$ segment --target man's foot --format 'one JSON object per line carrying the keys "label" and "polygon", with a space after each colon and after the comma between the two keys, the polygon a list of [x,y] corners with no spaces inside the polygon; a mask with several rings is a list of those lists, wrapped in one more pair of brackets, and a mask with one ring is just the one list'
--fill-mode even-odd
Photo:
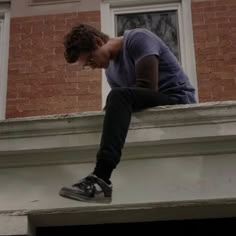
{"label": "man's foot", "polygon": [[101,179],[99,178],[95,175],[92,174],[84,178],[77,183],[73,185],[70,187],[64,187],[61,189],[59,194],[63,197],[81,201],[92,202],[107,203],[111,202],[112,196],[112,184],[108,184]]}

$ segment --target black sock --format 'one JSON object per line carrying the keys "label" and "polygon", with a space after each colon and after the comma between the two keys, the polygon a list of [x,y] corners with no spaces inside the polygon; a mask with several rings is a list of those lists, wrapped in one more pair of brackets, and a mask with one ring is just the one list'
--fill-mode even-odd
{"label": "black sock", "polygon": [[99,160],[96,165],[95,170],[94,168],[93,174],[97,176],[99,178],[103,180],[108,184],[111,184],[111,181],[110,180],[112,172],[114,168],[113,167],[109,162],[101,160]]}

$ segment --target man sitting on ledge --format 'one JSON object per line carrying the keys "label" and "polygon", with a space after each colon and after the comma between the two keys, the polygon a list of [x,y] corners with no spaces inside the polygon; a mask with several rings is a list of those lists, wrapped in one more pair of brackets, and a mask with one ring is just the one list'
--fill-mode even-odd
{"label": "man sitting on ledge", "polygon": [[125,31],[124,36],[111,38],[107,35],[88,25],[81,24],[72,28],[70,32],[65,36],[64,47],[65,45],[65,57],[68,63],[73,63],[77,62],[81,65],[93,68],[104,68],[109,85],[112,88],[107,98],[105,109],[105,114],[101,142],[100,147],[97,153],[97,160],[95,168],[92,173],[75,184],[70,187],[63,187],[60,192],[61,196],[82,201],[105,202],[110,202],[112,197],[112,184],[110,180],[112,172],[116,167],[120,161],[122,151],[128,131],[132,113],[145,109],[157,106],[166,105],[185,104],[196,103],[195,96],[195,90],[183,70],[177,59],[164,42],[155,34],[145,29],[135,29]]}

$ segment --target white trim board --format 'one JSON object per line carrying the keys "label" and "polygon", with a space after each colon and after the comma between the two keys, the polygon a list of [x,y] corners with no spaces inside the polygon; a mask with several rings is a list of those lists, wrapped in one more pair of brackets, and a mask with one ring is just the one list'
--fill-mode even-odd
{"label": "white trim board", "polygon": [[8,8],[7,8],[4,4],[2,8],[0,4],[0,14],[2,17],[0,23],[1,32],[0,37],[0,120],[5,119],[6,113],[6,105],[7,89],[8,69],[9,46],[9,41],[10,21],[10,13]]}

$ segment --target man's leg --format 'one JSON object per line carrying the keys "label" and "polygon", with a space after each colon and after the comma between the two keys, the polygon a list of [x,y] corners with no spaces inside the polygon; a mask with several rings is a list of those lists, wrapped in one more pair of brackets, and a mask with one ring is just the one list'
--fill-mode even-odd
{"label": "man's leg", "polygon": [[112,194],[112,187],[110,179],[113,169],[116,167],[120,160],[122,148],[123,148],[129,127],[132,112],[133,112],[160,105],[169,105],[178,104],[178,101],[175,99],[148,89],[136,88],[119,88],[111,90],[108,96],[106,106],[106,111],[104,119],[103,129],[100,148],[97,154],[97,162],[93,174],[86,177],[71,187],[65,187],[61,189],[60,194],[61,196],[83,201],[110,202]]}
{"label": "man's leg", "polygon": [[97,154],[97,161],[95,169],[93,173],[97,176],[103,180],[108,183],[111,176],[112,170],[116,167],[120,160],[122,148],[123,148],[127,134],[131,118],[132,112],[138,111],[144,109],[161,105],[171,105],[179,103],[176,99],[149,89],[139,88],[118,88],[111,90],[107,98],[106,107],[106,111],[104,119],[103,130],[101,141],[100,148]]}

